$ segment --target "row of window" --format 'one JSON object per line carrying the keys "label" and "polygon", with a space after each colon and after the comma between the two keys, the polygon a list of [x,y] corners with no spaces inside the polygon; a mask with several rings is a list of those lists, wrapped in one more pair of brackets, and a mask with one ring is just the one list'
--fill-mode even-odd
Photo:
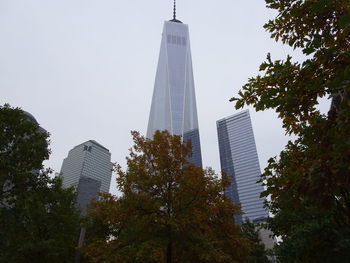
{"label": "row of window", "polygon": [[181,45],[185,46],[186,44],[186,38],[184,37],[168,34],[167,37],[167,43],[170,44],[174,44]]}

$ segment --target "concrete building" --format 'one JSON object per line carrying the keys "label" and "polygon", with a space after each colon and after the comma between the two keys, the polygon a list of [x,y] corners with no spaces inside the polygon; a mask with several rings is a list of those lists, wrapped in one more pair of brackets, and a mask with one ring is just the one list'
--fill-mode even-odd
{"label": "concrete building", "polygon": [[164,23],[160,52],[156,76],[149,119],[147,133],[147,138],[152,138],[156,130],[167,130],[174,135],[181,135],[184,140],[192,140],[192,157],[188,160],[202,168],[202,162],[200,142],[197,112],[195,94],[189,34],[188,25],[184,24],[180,21],[176,19],[174,9],[174,18]]}
{"label": "concrete building", "polygon": [[257,182],[260,178],[261,173],[251,121],[249,111],[246,110],[217,121],[217,126],[221,167],[222,171],[226,173],[231,178],[231,185],[225,190],[225,194],[235,203],[239,203],[244,214],[235,216],[235,219],[238,224],[241,224],[246,216],[250,221],[263,220],[268,217],[268,212],[263,206],[265,198],[260,198],[260,194],[264,190],[262,184]]}

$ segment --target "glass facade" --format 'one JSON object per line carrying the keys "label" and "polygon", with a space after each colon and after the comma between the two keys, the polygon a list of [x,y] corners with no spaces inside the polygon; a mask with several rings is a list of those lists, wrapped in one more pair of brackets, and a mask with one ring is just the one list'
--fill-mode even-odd
{"label": "glass facade", "polygon": [[221,167],[222,171],[226,173],[231,178],[231,185],[225,189],[225,193],[233,202],[241,205],[243,214],[235,216],[235,219],[238,224],[242,223],[244,218],[247,217],[252,221],[268,217],[268,212],[263,206],[265,198],[260,198],[260,194],[264,190],[261,183],[257,183],[261,174],[258,157],[250,116],[249,111],[246,110],[229,117],[217,121],[217,126]]}
{"label": "glass facade", "polygon": [[63,180],[63,186],[68,187],[73,186],[79,189],[79,185],[81,177],[90,178],[100,182],[100,187],[98,192],[109,192],[110,185],[113,165],[111,162],[111,154],[108,149],[107,149],[95,141],[91,140],[77,146],[70,150],[68,156],[64,160],[61,169],[61,176]]}
{"label": "glass facade", "polygon": [[192,142],[192,157],[188,159],[196,165],[201,167],[202,163],[199,134],[194,84],[188,25],[169,21],[164,24],[159,58],[149,119],[147,133],[147,138],[152,138],[155,130],[168,130],[171,134],[180,135],[185,139],[190,139]]}

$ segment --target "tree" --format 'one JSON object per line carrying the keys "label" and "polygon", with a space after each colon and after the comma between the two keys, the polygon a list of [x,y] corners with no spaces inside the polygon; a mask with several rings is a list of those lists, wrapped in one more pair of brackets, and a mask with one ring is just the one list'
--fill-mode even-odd
{"label": "tree", "polygon": [[124,171],[117,164],[115,168],[118,175],[117,180],[118,187],[122,194],[120,197],[104,194],[104,200],[95,203],[95,207],[91,212],[91,216],[98,227],[95,236],[88,237],[88,244],[85,248],[85,253],[93,262],[244,262],[248,253],[249,243],[243,236],[239,226],[234,224],[233,214],[239,213],[239,208],[223,195],[223,187],[228,183],[218,179],[212,169],[204,170],[190,163],[185,159],[190,155],[191,145],[181,143],[181,136],[171,136],[167,131],[156,131],[153,140],[144,138],[137,132],[132,132],[135,145],[130,151],[130,155],[127,159],[128,170]]}
{"label": "tree", "polygon": [[[46,131],[40,130],[38,124],[28,118],[20,108],[12,108],[6,104],[4,106],[0,106],[0,175],[0,186],[6,185],[7,182],[11,182],[15,185],[21,185],[24,180],[28,181],[28,176],[35,180],[35,174],[28,174],[29,171],[39,170],[43,168],[42,161],[48,159],[50,152],[48,148],[49,143],[48,139],[49,135]],[[0,192],[0,198],[2,199],[3,195],[7,195],[5,191],[12,188],[2,188]],[[20,174],[25,172],[26,176]]]}
{"label": "tree", "polygon": [[79,212],[75,205],[75,194],[73,189],[63,189],[61,179],[50,177],[51,169],[43,170],[42,162],[49,157],[48,143],[48,133],[39,127],[37,123],[31,120],[19,108],[12,108],[8,105],[0,106],[0,262],[72,262],[78,234],[80,219]]}
{"label": "tree", "polygon": [[[267,206],[276,217],[269,219],[269,226],[275,234],[282,237],[283,241],[276,249],[281,262],[347,262],[350,256],[350,121],[350,1],[344,0],[266,0],[267,7],[278,11],[277,17],[265,24],[265,28],[270,32],[272,37],[294,48],[300,48],[306,57],[304,62],[293,62],[291,55],[284,61],[273,61],[269,53],[266,61],[260,65],[261,75],[250,79],[237,96],[230,100],[236,102],[236,109],[252,104],[256,110],[275,109],[282,121],[287,133],[296,135],[298,139],[289,142],[278,158],[271,158],[262,176],[262,180],[268,188],[262,195],[271,197],[271,201],[267,202]],[[332,106],[327,115],[321,114],[316,107],[319,99],[326,96],[332,98]]]}
{"label": "tree", "polygon": [[267,252],[264,245],[261,240],[259,236],[259,227],[261,226],[256,225],[253,223],[247,218],[242,225],[243,232],[244,234],[251,243],[252,247],[248,260],[249,263],[268,263],[270,262],[267,256]]}

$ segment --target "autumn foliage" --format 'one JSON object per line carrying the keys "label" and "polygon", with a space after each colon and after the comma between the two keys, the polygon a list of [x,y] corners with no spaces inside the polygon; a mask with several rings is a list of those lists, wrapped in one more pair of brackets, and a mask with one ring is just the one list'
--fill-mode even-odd
{"label": "autumn foliage", "polygon": [[[279,156],[271,159],[262,176],[267,188],[263,195],[272,197],[267,206],[275,216],[269,219],[269,226],[276,235],[282,237],[283,241],[277,248],[277,254],[281,262],[348,262],[350,255],[350,1],[344,0],[266,0],[267,7],[278,11],[277,17],[265,24],[265,28],[276,41],[280,41],[296,49],[301,49],[305,56],[305,62],[294,61],[290,55],[284,60],[273,61],[270,54],[260,67],[261,75],[251,78],[241,90],[239,96],[231,99],[236,102],[236,109],[248,105],[253,105],[256,110],[274,109],[282,120],[286,133],[296,135],[298,139],[289,142]],[[332,102],[329,112],[323,115],[317,108],[318,100],[323,97],[330,98]]]}
{"label": "autumn foliage", "polygon": [[223,195],[223,188],[227,183],[217,177],[212,169],[202,169],[193,165],[186,160],[191,151],[190,143],[181,143],[181,137],[171,135],[166,131],[157,131],[152,140],[143,137],[137,132],[132,132],[134,145],[127,160],[127,168],[125,172],[119,165],[115,166],[118,188],[121,193],[120,197],[107,194],[103,194],[103,200],[95,203],[95,207],[91,212],[92,221],[88,243],[84,249],[86,255],[91,262],[245,262],[249,249],[249,243],[242,235],[240,227],[234,224],[233,215],[239,213],[239,208]]}

